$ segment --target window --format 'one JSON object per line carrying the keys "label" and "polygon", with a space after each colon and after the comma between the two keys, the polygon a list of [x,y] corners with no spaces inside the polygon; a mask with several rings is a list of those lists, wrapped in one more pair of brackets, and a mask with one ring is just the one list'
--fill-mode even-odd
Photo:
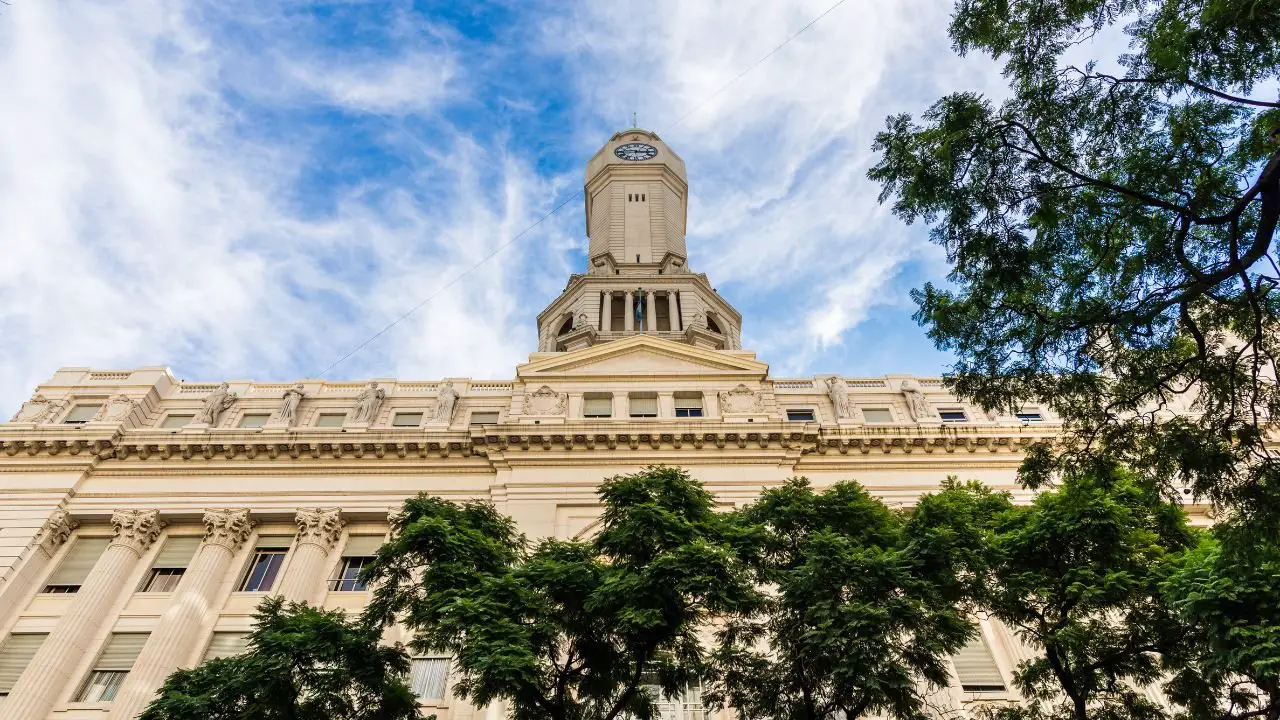
{"label": "window", "polygon": [[863,408],[862,412],[866,423],[889,423],[893,422],[893,418],[889,409],[885,408]]}
{"label": "window", "polygon": [[588,393],[584,395],[583,414],[584,418],[608,418],[612,417],[612,395],[607,393]]}
{"label": "window", "polygon": [[111,702],[115,697],[146,642],[148,633],[113,633],[94,664],[88,677],[76,698],[77,702],[96,703]]}
{"label": "window", "polygon": [[237,591],[244,592],[266,592],[271,590],[278,575],[288,550],[291,538],[280,536],[267,536],[259,539],[247,571]]}
{"label": "window", "polygon": [[991,653],[983,638],[979,635],[970,641],[952,658],[958,678],[964,691],[969,692],[1005,692],[1005,687],[1003,679]]}
{"label": "window", "polygon": [[270,417],[270,414],[263,414],[255,413],[253,414],[246,414],[242,416],[237,426],[239,428],[247,429],[260,428],[264,426]]}
{"label": "window", "polygon": [[171,592],[175,589],[201,542],[201,538],[196,536],[170,537],[162,547],[141,587],[139,592]]}
{"label": "window", "polygon": [[798,422],[815,422],[815,414],[813,409],[786,409],[787,421]]}
{"label": "window", "polygon": [[951,409],[947,410],[939,410],[939,415],[942,421],[951,423],[966,422],[968,418],[966,414],[963,410],[955,409]]}
{"label": "window", "polygon": [[632,393],[629,398],[629,416],[635,418],[652,418],[658,416],[658,399],[656,394],[648,393]]}
{"label": "window", "polygon": [[203,657],[203,662],[215,659],[230,657],[242,654],[248,650],[248,633],[242,632],[214,632],[210,643]]}
{"label": "window", "polygon": [[74,406],[72,409],[62,421],[65,424],[83,424],[89,422],[98,412],[102,404],[82,404]]}
{"label": "window", "polygon": [[660,720],[706,720],[706,715],[702,700],[702,685],[696,681],[687,685],[676,695],[669,697],[665,696],[656,676],[647,672],[641,679],[643,689],[650,695],[656,707],[656,717]]}
{"label": "window", "polygon": [[0,646],[0,698],[7,696],[46,638],[48,633],[28,633],[26,634],[11,634]]}
{"label": "window", "polygon": [[415,695],[421,700],[443,700],[447,684],[450,661],[450,657],[417,657],[412,659],[410,678],[410,685]]}
{"label": "window", "polygon": [[78,538],[67,552],[56,570],[48,579],[42,592],[53,594],[65,594],[76,593],[99,558],[109,545],[109,538]]}
{"label": "window", "polygon": [[360,535],[350,537],[343,552],[336,577],[330,581],[330,590],[342,592],[354,592],[367,590],[367,584],[359,578],[360,572],[373,560],[378,548],[383,543],[383,535]]}
{"label": "window", "polygon": [[498,423],[499,411],[476,411],[471,413],[470,418],[470,424],[475,425],[490,425]]}
{"label": "window", "polygon": [[676,393],[674,398],[675,406],[675,415],[679,418],[696,418],[703,417],[703,399],[701,393]]}
{"label": "window", "polygon": [[424,416],[424,412],[398,412],[393,415],[392,424],[393,427],[417,427],[421,425]]}
{"label": "window", "polygon": [[321,413],[318,417],[315,423],[315,427],[342,427],[345,422],[346,417],[346,413]]}
{"label": "window", "polygon": [[1016,418],[1023,422],[1039,422],[1043,421],[1043,415],[1038,411],[1023,411],[1016,413]]}
{"label": "window", "polygon": [[193,415],[185,414],[168,414],[161,423],[160,427],[164,429],[177,429],[185,426],[193,420]]}

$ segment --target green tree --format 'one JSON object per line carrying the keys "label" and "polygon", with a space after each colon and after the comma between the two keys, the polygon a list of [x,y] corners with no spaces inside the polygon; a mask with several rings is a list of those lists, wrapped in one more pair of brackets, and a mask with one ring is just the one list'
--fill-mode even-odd
{"label": "green tree", "polygon": [[[1167,490],[1182,487],[1243,512],[1280,512],[1280,468],[1263,427],[1280,413],[1276,360],[1280,342],[1280,268],[1273,250],[1280,207],[1280,107],[1273,84],[1280,75],[1280,2],[1268,0],[959,0],[949,31],[958,52],[987,52],[1002,62],[1009,92],[1001,101],[962,91],[943,97],[916,122],[908,115],[892,116],[874,143],[881,160],[869,173],[902,219],[925,222],[951,262],[950,283],[917,291],[918,315],[937,345],[956,356],[951,388],[987,408],[1010,409],[1029,399],[1048,403],[1070,424],[1072,442],[1061,455],[1042,452],[1025,477],[1035,484],[1066,465],[1085,463],[1094,455],[1109,455]],[[1109,40],[1122,32],[1130,47],[1122,55],[1073,64],[1099,35]],[[1168,416],[1191,405],[1194,413]]]}
{"label": "green tree", "polygon": [[697,633],[711,618],[736,611],[755,596],[748,577],[724,539],[724,520],[714,512],[711,495],[680,469],[653,467],[639,473],[606,479],[598,490],[604,509],[598,533],[589,541],[544,540],[530,547],[509,519],[484,502],[455,503],[423,495],[408,501],[393,526],[393,535],[366,573],[378,586],[365,616],[376,626],[400,621],[416,633],[413,646],[451,652],[455,659],[455,693],[480,706],[503,698],[514,720],[612,720],[624,712],[642,720],[654,718],[656,697],[641,686],[654,683],[673,695],[702,672],[703,654]]}
{"label": "green tree", "polygon": [[874,714],[906,719],[925,717],[927,686],[944,687],[950,682],[947,661],[975,632],[960,601],[965,594],[955,571],[963,564],[959,539],[970,532],[966,522],[954,522],[962,513],[947,514],[937,501],[929,504],[935,512],[920,525],[933,525],[936,532],[913,533],[904,514],[892,511],[854,482],[839,483],[816,493],[805,478],[794,478],[782,486],[766,490],[756,502],[736,513],[741,533],[735,544],[744,555],[759,587],[767,589],[755,611],[727,618],[719,632],[713,684],[706,698],[715,705],[729,705],[746,720],[853,720]]}
{"label": "green tree", "polygon": [[1257,528],[1230,522],[1216,526],[1183,560],[1162,587],[1168,601],[1189,629],[1186,639],[1165,657],[1178,671],[1168,686],[1170,698],[1186,709],[1185,717],[1224,720],[1249,718],[1280,719],[1280,553],[1274,543],[1254,541]]}
{"label": "green tree", "polygon": [[1193,543],[1193,535],[1179,506],[1162,500],[1157,492],[1115,471],[1071,474],[1057,488],[1039,494],[1031,506],[1015,507],[997,517],[990,547],[991,569],[982,605],[1044,655],[1022,664],[1015,677],[1023,696],[1037,701],[1033,706],[1005,712],[1014,718],[1043,715],[1084,720],[1091,718],[1157,718],[1163,712],[1135,689],[1159,681],[1164,671],[1159,657],[1182,641],[1181,627],[1160,594],[1159,584],[1168,561]]}
{"label": "green tree", "polygon": [[238,656],[212,660],[190,669],[177,671],[167,679],[158,696],[141,715],[139,720],[407,720],[420,717],[416,699],[404,679],[409,669],[409,659],[402,647],[380,645],[380,632],[354,620],[347,619],[341,611],[317,609],[297,602],[286,607],[281,597],[264,600],[256,614],[256,627],[249,637],[249,651]]}

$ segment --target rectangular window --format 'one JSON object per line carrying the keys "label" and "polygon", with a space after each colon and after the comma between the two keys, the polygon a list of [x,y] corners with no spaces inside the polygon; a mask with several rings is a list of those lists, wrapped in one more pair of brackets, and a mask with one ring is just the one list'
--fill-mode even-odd
{"label": "rectangular window", "polygon": [[82,404],[74,406],[72,409],[62,421],[65,424],[83,424],[89,422],[97,413],[101,407],[101,404]]}
{"label": "rectangular window", "polygon": [[603,393],[590,393],[584,394],[583,407],[583,414],[584,418],[608,418],[612,417],[612,405],[613,399],[611,394]]}
{"label": "rectangular window", "polygon": [[676,417],[681,418],[696,418],[703,417],[703,399],[701,393],[676,393],[674,397],[675,411]]}
{"label": "rectangular window", "polygon": [[168,414],[161,423],[160,427],[164,429],[177,429],[185,426],[193,420],[193,415],[185,414]]}
{"label": "rectangular window", "polygon": [[443,700],[446,689],[450,662],[450,657],[418,657],[412,659],[410,679],[410,685],[415,695],[421,700],[429,701],[436,700]]}
{"label": "rectangular window", "polygon": [[863,408],[862,412],[867,423],[890,423],[894,421],[890,410],[886,408]]}
{"label": "rectangular window", "polygon": [[470,414],[470,425],[492,425],[498,423],[499,415],[499,411],[475,411]]}
{"label": "rectangular window", "polygon": [[346,418],[346,413],[320,413],[314,425],[317,427],[342,427]]}
{"label": "rectangular window", "polygon": [[270,414],[262,414],[256,413],[254,414],[246,414],[242,416],[237,426],[238,428],[247,429],[259,428],[263,427],[270,418]]}
{"label": "rectangular window", "polygon": [[180,536],[169,538],[162,547],[148,574],[144,579],[140,592],[171,592],[175,589],[201,542],[201,538],[197,536]]}
{"label": "rectangular window", "polygon": [[815,414],[813,409],[786,409],[787,420],[793,422],[815,422]]}
{"label": "rectangular window", "polygon": [[109,538],[78,538],[63,558],[55,572],[50,575],[42,592],[56,594],[76,593],[99,558],[109,545]]}
{"label": "rectangular window", "polygon": [[658,399],[656,394],[642,393],[632,393],[629,397],[629,416],[635,418],[649,418],[658,416]]}
{"label": "rectangular window", "polygon": [[968,418],[966,414],[963,410],[955,409],[951,409],[947,410],[939,410],[939,417],[944,422],[955,423],[966,422]]}
{"label": "rectangular window", "polygon": [[203,657],[203,661],[236,656],[248,652],[248,633],[242,632],[214,632],[209,645]]}
{"label": "rectangular window", "polygon": [[971,640],[952,658],[958,678],[964,691],[969,692],[1005,692],[1004,681],[990,651],[980,634]]}
{"label": "rectangular window", "polygon": [[148,633],[113,633],[95,663],[85,683],[77,696],[76,701],[90,703],[104,703],[112,701],[115,697],[141,651],[148,637]]}
{"label": "rectangular window", "polygon": [[391,425],[394,427],[417,427],[421,425],[424,415],[422,412],[398,412],[394,414]]}
{"label": "rectangular window", "polygon": [[342,592],[354,592],[367,590],[367,584],[359,579],[360,572],[372,561],[384,539],[383,535],[354,535],[349,538],[343,551],[337,574],[330,582],[330,590]]}
{"label": "rectangular window", "polygon": [[1037,411],[1024,411],[1016,413],[1016,418],[1023,422],[1039,422],[1043,421],[1043,415]]}
{"label": "rectangular window", "polygon": [[30,662],[47,636],[47,633],[27,633],[25,634],[11,634],[0,646],[0,698],[6,697]]}
{"label": "rectangular window", "polygon": [[242,592],[267,592],[271,590],[282,566],[290,544],[290,538],[281,536],[267,536],[259,539],[252,559],[238,590]]}

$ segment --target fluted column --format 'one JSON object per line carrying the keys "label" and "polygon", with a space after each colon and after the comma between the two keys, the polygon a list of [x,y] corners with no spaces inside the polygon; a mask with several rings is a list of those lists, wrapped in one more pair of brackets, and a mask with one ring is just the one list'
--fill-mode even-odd
{"label": "fluted column", "polygon": [[323,574],[330,554],[336,545],[345,524],[339,508],[318,508],[314,509],[299,509],[294,517],[298,530],[297,540],[288,566],[279,586],[279,594],[289,601],[300,601],[314,604],[323,589],[324,579]]}
{"label": "fluted column", "polygon": [[644,322],[646,331],[653,332],[657,330],[656,315],[656,308],[655,291],[651,290],[646,292],[646,308]]}
{"label": "fluted column", "polygon": [[0,618],[9,617],[21,600],[26,597],[33,585],[44,576],[49,562],[77,525],[67,512],[58,508],[50,515],[37,535],[35,546],[23,561],[19,569],[0,589]]}
{"label": "fluted column", "polygon": [[200,630],[209,613],[214,611],[215,595],[225,578],[233,558],[251,532],[252,524],[248,510],[206,510],[203,519],[206,529],[204,538],[174,592],[174,597],[150,636],[112,704],[109,717],[113,720],[131,720],[144,710],[168,675],[180,666],[190,652],[190,641]]}
{"label": "fluted column", "polygon": [[54,703],[72,679],[68,674],[77,667],[82,656],[92,649],[87,647],[96,630],[106,621],[106,615],[141,556],[156,539],[164,524],[159,518],[157,510],[145,511],[116,511],[111,518],[115,531],[113,540],[86,578],[69,609],[43,643],[12,690],[4,706],[6,720],[44,720]]}
{"label": "fluted column", "polygon": [[625,292],[624,315],[624,330],[629,332],[634,330],[633,291],[628,290]]}
{"label": "fluted column", "polygon": [[677,291],[669,290],[666,295],[668,306],[669,323],[671,331],[680,331],[683,329],[679,315],[679,311],[677,299]]}

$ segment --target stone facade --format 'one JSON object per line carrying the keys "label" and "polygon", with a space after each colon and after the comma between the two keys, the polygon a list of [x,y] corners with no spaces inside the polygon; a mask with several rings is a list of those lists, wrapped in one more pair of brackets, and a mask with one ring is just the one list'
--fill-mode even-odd
{"label": "stone facade", "polygon": [[[820,485],[855,478],[892,505],[908,505],[952,474],[1016,492],[1015,473],[1026,444],[1054,435],[1059,426],[1046,408],[1027,407],[1012,415],[987,415],[947,394],[939,379],[904,376],[777,378],[753,352],[738,349],[742,317],[685,263],[684,229],[687,188],[683,163],[652,132],[619,132],[589,164],[586,184],[590,264],[538,318],[540,348],[507,379],[398,380],[189,383],[156,366],[126,370],[59,369],[0,430],[0,654],[25,655],[25,672],[0,682],[0,717],[30,720],[132,719],[170,671],[234,649],[259,601],[269,593],[355,611],[369,600],[347,570],[387,533],[387,517],[406,497],[423,491],[457,500],[484,498],[515,519],[529,536],[579,537],[590,532],[600,510],[594,492],[602,478],[660,463],[687,467],[727,507],[750,502],[762,488],[802,474]],[[1005,690],[964,690],[970,659],[958,664],[955,687],[939,690],[937,706],[963,711],[976,702],[1016,702],[1008,676],[1026,650],[998,622],[982,621],[988,669]],[[445,691],[446,658],[420,660],[424,709],[444,720],[501,717],[502,708],[475,709]],[[670,720],[693,720],[699,709],[693,700],[663,707]],[[656,149],[654,156],[628,160],[617,153],[630,144]]]}

